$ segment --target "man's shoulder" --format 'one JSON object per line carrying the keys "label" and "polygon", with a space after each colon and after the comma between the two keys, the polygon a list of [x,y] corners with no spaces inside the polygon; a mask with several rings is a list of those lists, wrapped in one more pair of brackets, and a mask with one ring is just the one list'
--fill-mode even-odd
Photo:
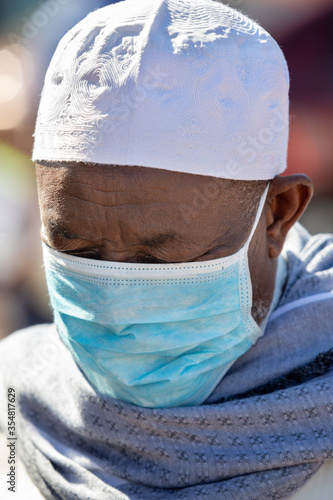
{"label": "man's shoulder", "polygon": [[333,264],[333,234],[327,233],[322,233],[311,235],[301,224],[297,223],[291,228],[288,234],[283,249],[282,254],[285,258],[289,258],[293,255],[304,264],[307,265],[315,260],[316,264],[325,264],[329,269]]}
{"label": "man's shoulder", "polygon": [[[57,383],[61,378],[71,364],[70,354],[66,349],[59,337],[56,328],[54,324],[42,324],[20,330],[8,336],[0,342],[0,409],[5,404],[6,398],[6,392],[10,387],[15,391],[16,399],[19,406],[24,404],[23,401],[33,401],[36,397],[41,398],[44,393],[47,393],[48,388],[52,382]],[[4,424],[1,419],[5,415],[5,411],[0,412],[0,429]]]}
{"label": "man's shoulder", "polygon": [[282,255],[287,263],[287,277],[282,302],[286,302],[293,301],[308,296],[331,292],[333,289],[333,234],[324,234],[310,235],[300,224],[296,224],[289,233],[283,249]]}
{"label": "man's shoulder", "polygon": [[5,359],[9,358],[2,358],[5,354],[11,354],[10,358],[13,358],[23,353],[26,355],[28,349],[29,353],[33,348],[41,343],[45,343],[45,341],[56,338],[57,334],[55,324],[46,324],[36,325],[19,330],[9,335],[0,341],[0,358]]}
{"label": "man's shoulder", "polygon": [[0,368],[0,385],[8,384],[21,386],[25,379],[34,372],[36,374],[47,367],[50,360],[60,353],[63,347],[58,335],[54,324],[43,324],[26,328],[15,332],[0,341],[0,357],[1,361]]}

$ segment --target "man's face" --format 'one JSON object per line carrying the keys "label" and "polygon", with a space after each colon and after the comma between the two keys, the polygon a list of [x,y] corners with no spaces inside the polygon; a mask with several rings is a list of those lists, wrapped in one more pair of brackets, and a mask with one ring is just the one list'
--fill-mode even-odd
{"label": "man's face", "polygon": [[[42,240],[54,249],[81,257],[111,261],[138,263],[174,263],[209,260],[227,256],[235,253],[244,245],[253,225],[256,213],[248,204],[249,198],[244,196],[244,182],[239,189],[237,183],[227,180],[141,167],[117,167],[97,165],[74,164],[54,167],[37,165],[37,174],[42,224]],[[274,287],[275,259],[269,259],[266,240],[266,219],[264,211],[250,246],[249,260],[254,296],[253,315],[259,323],[267,313]]]}

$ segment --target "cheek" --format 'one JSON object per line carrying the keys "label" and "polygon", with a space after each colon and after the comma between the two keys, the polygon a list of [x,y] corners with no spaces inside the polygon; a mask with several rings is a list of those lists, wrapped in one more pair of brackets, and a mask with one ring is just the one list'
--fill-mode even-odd
{"label": "cheek", "polygon": [[269,257],[269,253],[266,236],[266,232],[258,232],[255,236],[250,245],[249,254],[249,265],[251,277],[253,297],[252,315],[256,322],[260,325],[269,311],[274,292],[274,288],[276,267],[276,260]]}
{"label": "cheek", "polygon": [[253,299],[271,299],[273,293],[275,277],[275,261],[269,257],[269,253],[268,244],[266,236],[266,226],[261,219],[261,221],[252,239],[249,249],[249,265],[253,290]]}

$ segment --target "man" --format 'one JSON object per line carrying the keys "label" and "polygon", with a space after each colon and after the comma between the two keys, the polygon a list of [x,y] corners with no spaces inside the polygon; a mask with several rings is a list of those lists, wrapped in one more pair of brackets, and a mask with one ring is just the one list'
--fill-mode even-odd
{"label": "man", "polygon": [[288,136],[288,70],[282,53],[268,33],[240,13],[212,0],[127,0],[91,14],[66,35],[58,47],[47,74],[37,121],[34,152],[40,201],[44,262],[55,324],[23,331],[2,343],[4,388],[14,386],[19,403],[18,416],[20,452],[32,477],[46,498],[182,499],[187,498],[287,499],[333,458],[332,339],[333,244],[330,236],[311,237],[297,222],[312,196],[312,181],[303,175],[284,177]]}

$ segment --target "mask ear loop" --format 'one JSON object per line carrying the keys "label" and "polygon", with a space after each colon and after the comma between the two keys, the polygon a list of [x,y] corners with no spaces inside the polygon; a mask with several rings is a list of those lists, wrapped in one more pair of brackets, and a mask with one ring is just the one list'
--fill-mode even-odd
{"label": "mask ear loop", "polygon": [[255,220],[250,234],[243,248],[247,250],[249,246],[253,236],[257,228],[260,218],[262,214],[270,184],[270,181],[269,181],[262,195],[259,203]]}
{"label": "mask ear loop", "polygon": [[242,318],[247,322],[248,314],[250,318],[251,318],[249,328],[250,337],[254,340],[252,341],[255,342],[257,337],[253,332],[254,330],[260,336],[264,333],[264,329],[266,325],[267,321],[264,320],[264,324],[258,325],[255,320],[252,316],[251,311],[253,300],[253,292],[248,259],[248,249],[253,236],[257,228],[260,218],[262,214],[270,184],[270,181],[269,181],[262,195],[259,203],[255,220],[250,234],[243,248],[244,252],[242,262],[245,267],[248,278],[248,286],[247,290],[243,292],[242,296],[243,300],[247,298],[246,302],[247,306],[244,309],[242,306]]}

